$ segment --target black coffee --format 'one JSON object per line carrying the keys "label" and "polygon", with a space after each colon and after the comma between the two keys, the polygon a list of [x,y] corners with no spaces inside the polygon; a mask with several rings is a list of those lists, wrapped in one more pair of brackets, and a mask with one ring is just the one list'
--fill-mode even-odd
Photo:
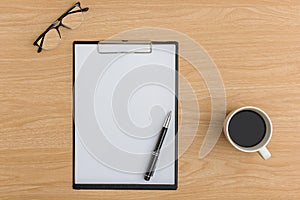
{"label": "black coffee", "polygon": [[228,131],[231,138],[234,142],[240,146],[245,147],[252,147],[260,143],[263,139],[266,133],[266,127],[265,123],[263,119],[260,115],[253,111],[249,110],[245,110],[237,113],[232,117],[229,123]]}

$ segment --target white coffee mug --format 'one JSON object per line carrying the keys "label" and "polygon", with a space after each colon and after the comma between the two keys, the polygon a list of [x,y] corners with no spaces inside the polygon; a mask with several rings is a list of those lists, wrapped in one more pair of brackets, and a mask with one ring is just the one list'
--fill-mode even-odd
{"label": "white coffee mug", "polygon": [[[223,130],[226,137],[231,144],[237,149],[244,152],[259,152],[259,153],[263,159],[267,160],[271,157],[271,153],[269,151],[266,147],[266,146],[269,142],[272,136],[272,124],[271,120],[267,114],[262,110],[256,107],[250,106],[246,106],[235,110],[228,114],[228,115],[225,120]],[[232,140],[229,133],[229,124],[234,115],[241,111],[246,111],[244,110],[252,111],[256,113],[261,116],[264,121],[265,125],[265,134],[263,138],[257,145],[250,147],[244,147],[239,145]]]}

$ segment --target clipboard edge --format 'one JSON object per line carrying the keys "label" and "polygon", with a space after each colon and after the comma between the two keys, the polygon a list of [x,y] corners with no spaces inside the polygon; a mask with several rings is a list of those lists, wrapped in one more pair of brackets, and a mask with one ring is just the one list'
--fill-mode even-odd
{"label": "clipboard edge", "polygon": [[74,184],[73,187],[73,189],[80,190],[85,189],[83,190],[90,189],[95,190],[99,189],[116,190],[122,190],[126,189],[131,190],[177,190],[177,185],[175,184],[171,185],[165,184]]}

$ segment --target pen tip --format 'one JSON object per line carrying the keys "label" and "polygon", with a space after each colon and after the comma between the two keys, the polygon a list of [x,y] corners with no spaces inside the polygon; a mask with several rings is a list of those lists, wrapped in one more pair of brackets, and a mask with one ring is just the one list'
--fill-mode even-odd
{"label": "pen tip", "polygon": [[168,128],[171,118],[171,114],[172,112],[171,110],[168,114],[163,126],[163,127]]}

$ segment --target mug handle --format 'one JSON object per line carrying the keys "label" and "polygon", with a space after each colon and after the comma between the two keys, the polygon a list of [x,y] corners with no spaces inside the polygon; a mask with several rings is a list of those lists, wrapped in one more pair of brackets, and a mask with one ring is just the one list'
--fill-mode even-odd
{"label": "mug handle", "polygon": [[259,151],[259,153],[264,160],[266,160],[270,158],[271,157],[271,153],[269,151],[266,147],[262,147]]}

